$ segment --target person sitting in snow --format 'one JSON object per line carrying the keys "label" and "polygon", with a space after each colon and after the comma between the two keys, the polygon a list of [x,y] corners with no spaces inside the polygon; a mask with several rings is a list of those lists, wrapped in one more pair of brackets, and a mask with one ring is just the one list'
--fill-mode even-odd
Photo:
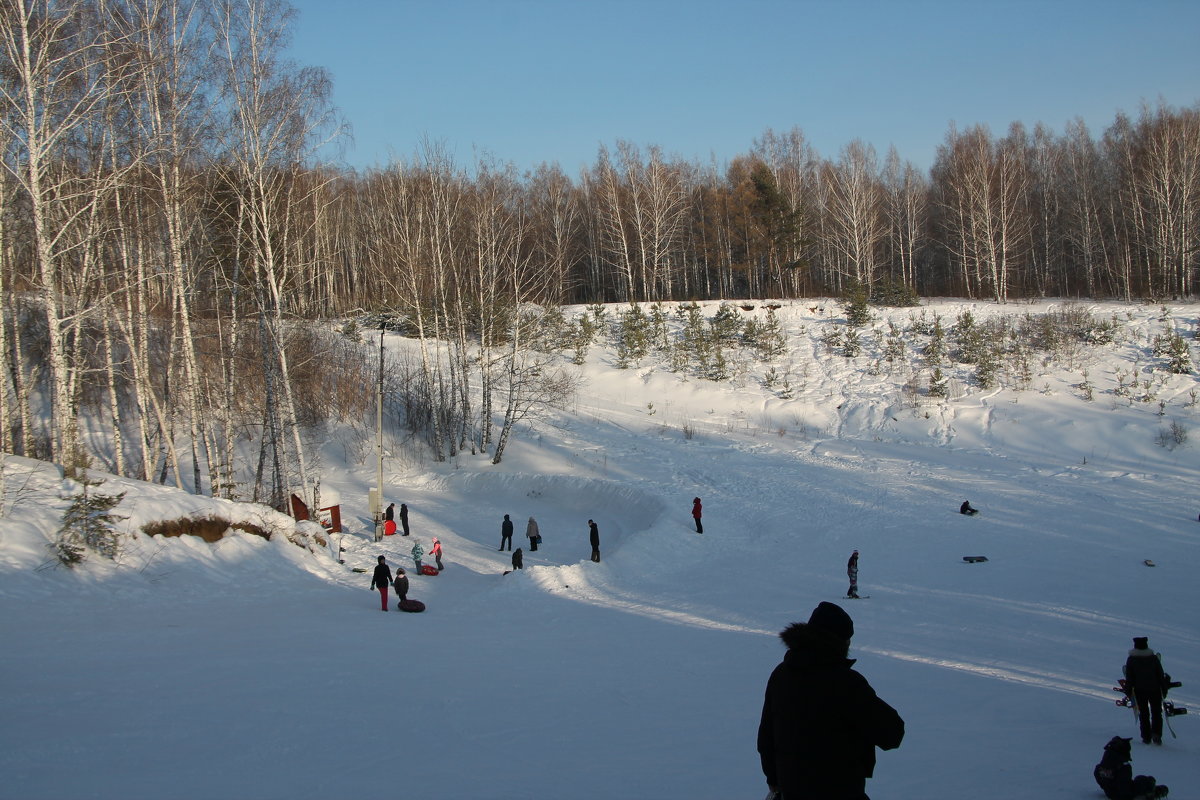
{"label": "person sitting in snow", "polygon": [[416,574],[422,574],[422,560],[425,552],[419,541],[414,541],[411,553],[415,566]]}
{"label": "person sitting in snow", "polygon": [[1095,779],[1109,800],[1150,800],[1167,796],[1169,791],[1167,786],[1157,784],[1152,776],[1141,775],[1134,777],[1132,773],[1131,760],[1131,738],[1115,736],[1105,746],[1101,762],[1095,766],[1093,773]]}
{"label": "person sitting in snow", "polygon": [[968,501],[964,501],[960,507],[960,514],[967,515],[974,515],[978,513],[978,509],[973,508]]}
{"label": "person sitting in snow", "polygon": [[434,556],[437,568],[439,572],[444,569],[443,564],[441,559],[443,551],[439,538],[435,536],[432,540],[431,554]]}
{"label": "person sitting in snow", "polygon": [[382,555],[378,557],[377,564],[374,570],[371,585],[371,589],[378,589],[381,595],[382,611],[388,611],[388,587],[392,580],[391,570],[386,563],[386,558]]}

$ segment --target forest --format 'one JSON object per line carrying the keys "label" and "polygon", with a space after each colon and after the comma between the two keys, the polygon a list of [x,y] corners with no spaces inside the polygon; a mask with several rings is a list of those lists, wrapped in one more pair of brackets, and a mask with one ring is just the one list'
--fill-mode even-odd
{"label": "forest", "polygon": [[[500,459],[506,439],[525,416],[572,391],[570,374],[539,353],[565,337],[589,335],[562,319],[562,305],[865,296],[881,305],[943,295],[1004,302],[1043,297],[1151,300],[1192,297],[1200,252],[1200,103],[1186,109],[1148,103],[1095,134],[1077,120],[1061,131],[1015,122],[1000,136],[982,125],[950,126],[929,170],[855,140],[828,156],[811,148],[801,127],[764,133],[727,164],[683,162],[659,146],[616,141],[576,176],[549,162],[527,171],[493,158],[458,164],[434,141],[404,159],[359,172],[325,156],[350,133],[331,103],[332,78],[324,68],[295,64],[285,55],[294,11],[281,0],[1,0],[0,10],[0,295],[4,310],[0,330],[0,450],[66,464],[101,462],[109,472],[280,506],[292,491],[319,506],[319,472],[312,451],[330,422],[361,424],[375,403],[369,388],[384,374],[389,412],[440,461],[465,451]],[[415,356],[383,365],[378,339],[384,329],[413,338]]]}

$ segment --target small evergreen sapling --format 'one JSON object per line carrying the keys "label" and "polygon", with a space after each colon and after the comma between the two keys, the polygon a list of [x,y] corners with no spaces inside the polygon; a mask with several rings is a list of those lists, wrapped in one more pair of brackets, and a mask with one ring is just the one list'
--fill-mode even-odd
{"label": "small evergreen sapling", "polygon": [[125,492],[115,495],[95,493],[90,490],[104,482],[89,479],[86,475],[80,474],[77,478],[83,489],[74,495],[63,516],[63,521],[56,539],[50,546],[52,553],[60,563],[72,567],[84,560],[87,551],[91,550],[109,559],[115,559],[120,550],[120,534],[115,528],[116,523],[127,518],[111,512],[125,496]]}

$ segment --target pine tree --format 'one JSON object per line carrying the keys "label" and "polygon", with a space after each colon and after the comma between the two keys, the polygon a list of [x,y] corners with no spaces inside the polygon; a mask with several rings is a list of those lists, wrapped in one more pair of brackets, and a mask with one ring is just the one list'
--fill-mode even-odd
{"label": "pine tree", "polygon": [[63,521],[55,541],[50,546],[52,552],[62,564],[73,567],[84,560],[87,551],[91,550],[109,559],[115,559],[120,550],[120,534],[115,528],[116,523],[127,518],[111,512],[125,496],[125,492],[115,495],[93,493],[91,489],[104,482],[92,480],[81,474],[77,479],[82,486],[82,490],[74,495],[63,516]]}

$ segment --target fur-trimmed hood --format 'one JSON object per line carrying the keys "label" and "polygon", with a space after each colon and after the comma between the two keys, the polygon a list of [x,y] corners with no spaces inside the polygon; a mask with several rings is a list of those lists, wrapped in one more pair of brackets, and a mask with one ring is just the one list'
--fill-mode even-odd
{"label": "fur-trimmed hood", "polygon": [[784,662],[789,664],[844,663],[847,667],[853,664],[855,660],[847,658],[848,641],[840,640],[825,631],[803,622],[795,622],[780,632],[779,636],[788,649]]}

